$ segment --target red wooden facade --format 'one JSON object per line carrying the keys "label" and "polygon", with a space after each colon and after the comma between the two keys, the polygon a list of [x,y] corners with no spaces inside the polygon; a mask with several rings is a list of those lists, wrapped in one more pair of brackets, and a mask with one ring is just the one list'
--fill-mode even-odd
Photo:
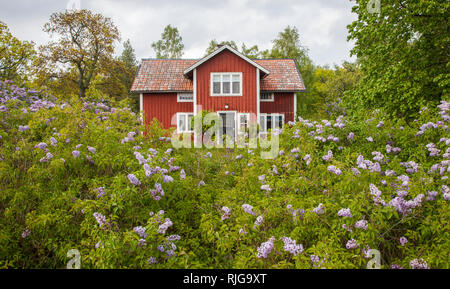
{"label": "red wooden facade", "polygon": [[178,112],[193,112],[193,102],[177,102],[177,93],[150,93],[148,94],[143,94],[143,109],[144,113],[145,123],[147,125],[155,118],[159,120],[165,129],[169,129],[171,127],[176,127],[176,117],[173,121],[173,116]]}
{"label": "red wooden facade", "polygon": [[274,93],[274,102],[260,102],[260,113],[277,113],[284,114],[285,122],[294,121],[294,109],[293,111],[294,103],[294,97],[295,93]]}
{"label": "red wooden facade", "polygon": [[[227,111],[248,112],[257,113],[257,95],[256,72],[256,67],[229,51],[225,50],[197,68],[197,105],[201,105],[203,110],[210,111]],[[211,72],[242,72],[242,96],[211,96]],[[224,108],[227,103],[228,105],[228,109]]]}

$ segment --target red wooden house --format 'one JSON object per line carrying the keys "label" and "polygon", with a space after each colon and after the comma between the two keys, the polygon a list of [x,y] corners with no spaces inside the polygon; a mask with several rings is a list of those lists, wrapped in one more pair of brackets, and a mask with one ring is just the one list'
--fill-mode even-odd
{"label": "red wooden house", "polygon": [[144,114],[147,125],[154,118],[158,119],[162,124],[164,128],[176,127],[178,132],[185,132],[192,131],[190,119],[201,110],[217,112],[223,119],[223,133],[235,137],[247,127],[249,123],[258,120],[260,124],[260,131],[264,133],[268,130],[289,121],[295,121],[296,109],[296,93],[306,90],[294,59],[250,59],[225,44],[212,53],[201,59],[143,59],[140,67],[132,86],[131,91],[140,94],[140,109]]}

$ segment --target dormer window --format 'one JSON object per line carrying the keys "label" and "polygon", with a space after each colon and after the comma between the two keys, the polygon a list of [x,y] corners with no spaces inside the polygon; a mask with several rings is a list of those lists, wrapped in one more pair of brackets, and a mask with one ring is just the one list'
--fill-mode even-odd
{"label": "dormer window", "polygon": [[242,96],[242,73],[211,73],[211,96]]}

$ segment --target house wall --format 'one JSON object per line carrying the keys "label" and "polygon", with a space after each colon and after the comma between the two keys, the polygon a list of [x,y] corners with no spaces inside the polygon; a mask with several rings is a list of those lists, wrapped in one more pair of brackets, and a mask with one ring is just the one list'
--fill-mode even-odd
{"label": "house wall", "polygon": [[260,109],[260,113],[283,113],[285,116],[285,124],[289,121],[294,121],[294,93],[291,92],[287,93],[274,93],[274,102],[261,102]]}
{"label": "house wall", "polygon": [[151,122],[153,118],[157,118],[163,125],[164,128],[167,129],[171,127],[176,127],[176,116],[173,125],[171,124],[172,118],[178,112],[193,112],[193,102],[177,102],[177,93],[147,93],[143,95],[143,108],[145,115],[145,124],[147,125]]}
{"label": "house wall", "polygon": [[[232,111],[257,113],[256,82],[256,67],[255,67],[249,63],[228,50],[223,51],[198,67],[196,72],[197,82],[197,105],[202,105],[202,110],[213,111]],[[242,96],[210,96],[211,92],[210,72],[242,72]],[[228,104],[229,108],[225,109],[225,104]]]}

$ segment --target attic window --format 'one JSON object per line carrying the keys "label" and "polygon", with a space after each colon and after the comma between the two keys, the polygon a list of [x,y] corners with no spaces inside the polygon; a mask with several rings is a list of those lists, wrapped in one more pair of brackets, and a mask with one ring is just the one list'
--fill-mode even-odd
{"label": "attic window", "polygon": [[274,100],[274,93],[269,93],[263,92],[265,93],[260,93],[260,101],[265,102],[273,102]]}
{"label": "attic window", "polygon": [[242,96],[242,72],[236,73],[211,73],[211,96]]}
{"label": "attic window", "polygon": [[193,93],[178,93],[177,96],[177,102],[193,102]]}

